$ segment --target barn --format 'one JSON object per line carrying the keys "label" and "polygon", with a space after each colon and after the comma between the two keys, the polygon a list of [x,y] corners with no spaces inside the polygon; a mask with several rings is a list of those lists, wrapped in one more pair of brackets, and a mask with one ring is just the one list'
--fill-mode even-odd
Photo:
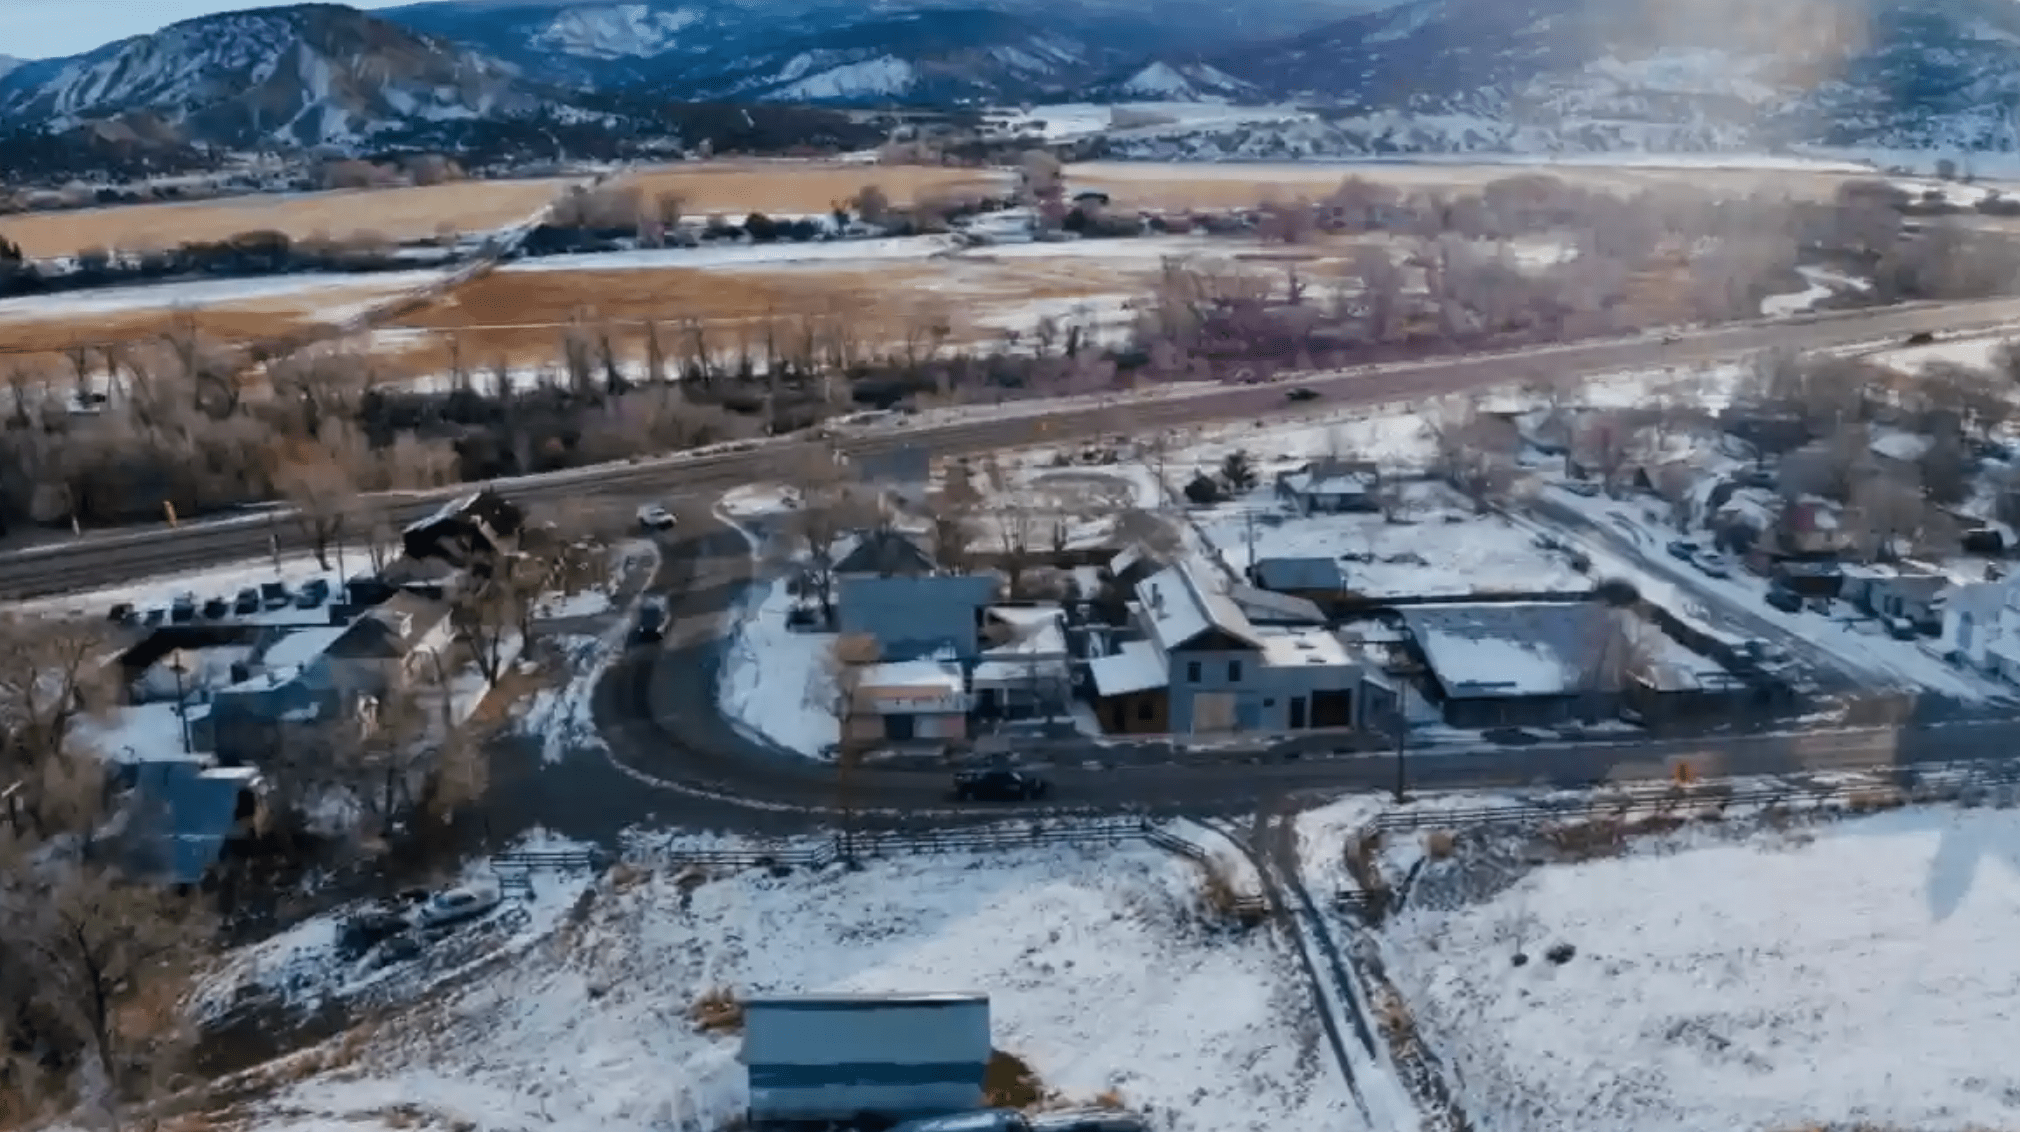
{"label": "barn", "polygon": [[991,1052],[989,999],[978,993],[876,995],[864,994],[779,996],[744,1000],[744,1056],[749,1082],[749,1123],[756,1128],[841,1123],[873,1125],[980,1108],[984,1075]]}

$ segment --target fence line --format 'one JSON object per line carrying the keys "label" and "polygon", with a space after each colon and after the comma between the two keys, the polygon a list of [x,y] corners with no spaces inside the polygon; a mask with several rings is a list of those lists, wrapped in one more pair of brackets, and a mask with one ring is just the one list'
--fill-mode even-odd
{"label": "fence line", "polygon": [[656,855],[673,864],[733,868],[820,868],[848,858],[1010,850],[1038,845],[1112,845],[1133,840],[1150,840],[1148,831],[1157,827],[1146,818],[1112,817],[1051,824],[1033,824],[1020,828],[997,825],[970,829],[938,830],[919,833],[873,832],[842,833],[815,841],[729,849],[689,849],[678,846],[675,834]]}
{"label": "fence line", "polygon": [[1721,811],[1733,805],[1772,807],[1805,802],[1824,805],[1860,801],[1860,796],[1886,792],[1904,802],[1954,800],[1974,788],[2020,784],[2020,764],[1969,763],[1898,767],[1863,780],[1802,784],[1778,782],[1737,788],[1719,780],[1696,786],[1680,785],[1661,791],[1639,791],[1589,796],[1557,805],[1549,802],[1449,810],[1417,809],[1383,812],[1371,824],[1384,833],[1438,828],[1466,828],[1547,820],[1580,821],[1711,808]]}

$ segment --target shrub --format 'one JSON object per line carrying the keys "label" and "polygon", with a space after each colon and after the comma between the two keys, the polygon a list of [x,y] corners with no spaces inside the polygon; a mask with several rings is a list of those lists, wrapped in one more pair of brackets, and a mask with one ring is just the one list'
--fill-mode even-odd
{"label": "shrub", "polygon": [[1023,1109],[1036,1104],[1042,1099],[1043,1090],[1041,1081],[1029,1065],[1016,1055],[1000,1050],[992,1050],[985,1069],[983,1084],[985,1104],[990,1107]]}
{"label": "shrub", "polygon": [[1437,860],[1449,859],[1454,853],[1456,848],[1456,834],[1449,830],[1435,830],[1427,833],[1424,840],[1425,853],[1432,859]]}
{"label": "shrub", "polygon": [[732,1032],[741,1030],[744,1023],[744,1011],[741,1003],[729,989],[718,987],[706,992],[692,1004],[689,1010],[690,1017],[698,1029],[704,1032]]}

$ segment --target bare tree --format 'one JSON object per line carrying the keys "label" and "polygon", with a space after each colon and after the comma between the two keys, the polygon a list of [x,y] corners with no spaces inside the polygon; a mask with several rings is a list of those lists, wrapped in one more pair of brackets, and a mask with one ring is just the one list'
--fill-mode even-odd
{"label": "bare tree", "polygon": [[1510,421],[1478,414],[1469,408],[1456,408],[1439,413],[1426,421],[1435,445],[1433,472],[1484,507],[1504,497],[1515,481],[1514,457],[1519,448],[1519,437]]}
{"label": "bare tree", "polygon": [[1860,536],[1861,549],[1868,558],[1893,558],[1900,550],[1900,543],[1917,541],[1923,536],[1928,516],[1928,506],[1922,494],[1916,487],[1877,476],[1869,476],[1861,479],[1852,489],[1850,502],[1852,514]]}
{"label": "bare tree", "polygon": [[97,766],[72,749],[76,724],[88,711],[107,702],[111,691],[103,668],[109,641],[104,625],[84,619],[48,618],[16,614],[0,617],[0,782],[20,785],[13,804],[40,838],[81,829],[97,812]]}
{"label": "bare tree", "polygon": [[[4,898],[10,937],[26,942],[43,992],[39,997],[75,1024],[87,1040],[97,1086],[94,1098],[117,1126],[121,1097],[133,1089],[148,1061],[168,1061],[188,1031],[173,1018],[135,1019],[135,1012],[121,1010],[153,982],[176,975],[168,960],[186,955],[209,934],[209,922],[194,902],[161,889],[129,883],[112,871],[79,862],[21,871],[5,879]],[[156,998],[173,1011],[173,994]]]}
{"label": "bare tree", "polygon": [[296,443],[285,446],[277,455],[271,478],[277,492],[293,506],[295,519],[310,542],[320,568],[330,569],[329,549],[345,536],[346,525],[358,510],[359,496],[356,481],[334,452],[313,444]]}

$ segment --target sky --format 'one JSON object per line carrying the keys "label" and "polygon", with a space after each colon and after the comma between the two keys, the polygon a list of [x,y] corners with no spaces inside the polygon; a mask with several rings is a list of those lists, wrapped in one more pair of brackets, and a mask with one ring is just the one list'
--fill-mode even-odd
{"label": "sky", "polygon": [[[0,0],[0,54],[29,59],[77,54],[128,36],[148,33],[177,21],[218,12],[283,3],[287,0]],[[389,7],[415,0],[344,0],[352,7],[367,9]]]}

